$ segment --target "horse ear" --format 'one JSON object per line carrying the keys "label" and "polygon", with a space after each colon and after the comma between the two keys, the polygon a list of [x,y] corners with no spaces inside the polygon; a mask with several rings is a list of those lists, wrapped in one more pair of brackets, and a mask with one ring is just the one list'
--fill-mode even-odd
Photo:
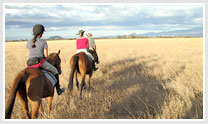
{"label": "horse ear", "polygon": [[60,49],[58,52],[58,56],[60,53]]}

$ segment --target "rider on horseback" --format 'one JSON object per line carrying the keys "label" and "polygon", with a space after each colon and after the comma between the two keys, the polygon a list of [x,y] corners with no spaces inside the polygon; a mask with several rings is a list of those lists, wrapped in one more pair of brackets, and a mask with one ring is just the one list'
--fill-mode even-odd
{"label": "rider on horseback", "polygon": [[96,45],[93,38],[92,39],[92,35],[93,34],[89,33],[87,34],[87,38],[89,42],[89,49],[93,50],[94,48],[96,51]]}
{"label": "rider on horseback", "polygon": [[92,62],[92,66],[94,71],[96,71],[98,68],[95,67],[95,63],[94,58],[90,52],[89,51],[89,42],[87,38],[83,37],[85,31],[81,30],[80,30],[77,35],[79,35],[79,37],[76,41],[77,53],[81,52],[85,52],[87,56],[89,56],[91,58]]}
{"label": "rider on horseback", "polygon": [[[41,67],[45,70],[52,72],[55,76],[57,80],[57,83],[55,84],[58,96],[59,95],[61,95],[65,90],[63,87],[61,90],[59,83],[60,85],[59,80],[59,74],[62,72],[58,72],[58,70],[52,65],[46,61],[44,60],[46,56],[47,58],[48,56],[48,46],[46,40],[42,39],[39,39],[42,37],[43,33],[45,30],[44,26],[40,24],[36,24],[33,28],[33,34],[34,36],[32,40],[28,40],[27,45],[28,50],[29,48],[29,60],[31,60],[37,58],[39,58],[37,59],[41,61],[43,60],[43,64],[42,62]],[[45,53],[44,55],[44,51],[45,49]]]}

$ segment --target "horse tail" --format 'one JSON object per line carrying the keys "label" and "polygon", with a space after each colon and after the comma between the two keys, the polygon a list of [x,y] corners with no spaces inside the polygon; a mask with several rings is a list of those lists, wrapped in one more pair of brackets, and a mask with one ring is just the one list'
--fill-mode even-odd
{"label": "horse tail", "polygon": [[10,119],[13,108],[15,101],[17,91],[19,90],[22,83],[25,82],[26,78],[27,78],[26,75],[27,75],[26,72],[21,72],[23,73],[18,74],[15,78],[13,82],[12,88],[10,94],[10,95],[6,104],[5,114],[5,118],[8,119]]}
{"label": "horse tail", "polygon": [[69,83],[68,86],[70,93],[73,89],[73,82],[74,72],[76,67],[78,63],[79,56],[75,56],[73,60],[73,64],[70,75],[69,79]]}

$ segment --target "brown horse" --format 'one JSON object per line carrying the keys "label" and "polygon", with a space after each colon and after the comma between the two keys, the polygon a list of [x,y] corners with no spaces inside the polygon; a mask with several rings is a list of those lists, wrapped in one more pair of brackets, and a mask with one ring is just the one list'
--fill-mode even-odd
{"label": "brown horse", "polygon": [[[80,98],[82,95],[82,91],[85,86],[86,86],[85,81],[85,75],[88,74],[89,76],[88,85],[89,83],[89,89],[90,87],[90,81],[93,71],[92,64],[90,60],[89,60],[87,55],[83,52],[79,52],[81,53],[78,53],[72,56],[71,60],[70,61],[71,72],[70,74],[68,87],[70,92],[72,92],[73,88],[73,78],[77,79],[76,80],[76,85],[78,89],[79,91],[80,89]],[[99,63],[99,61],[97,53],[95,49],[93,50],[88,51],[93,55],[95,63]],[[80,86],[77,78],[77,72],[81,74],[81,78],[82,80]]]}
{"label": "brown horse", "polygon": [[[50,82],[45,76],[45,75],[40,69],[34,68],[27,68],[18,73],[13,82],[12,88],[7,103],[6,102],[5,117],[6,119],[10,119],[15,100],[16,95],[17,95],[22,105],[24,113],[25,113],[27,119],[32,118],[32,119],[38,116],[38,110],[42,112],[43,112],[43,108],[41,103],[41,99],[47,97],[48,97],[48,114],[50,115],[51,108],[52,104],[52,100],[54,93],[54,88],[52,84]],[[60,73],[61,73],[61,68],[60,66],[61,60],[59,57],[60,51],[59,49],[58,53],[53,53],[51,54],[46,58],[47,62],[48,62],[57,68]],[[31,105],[32,109],[32,116],[30,117],[28,106],[28,100]]]}

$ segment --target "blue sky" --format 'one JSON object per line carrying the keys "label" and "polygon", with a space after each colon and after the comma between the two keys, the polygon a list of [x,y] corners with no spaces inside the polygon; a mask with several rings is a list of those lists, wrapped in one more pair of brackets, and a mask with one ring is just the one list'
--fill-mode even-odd
{"label": "blue sky", "polygon": [[122,35],[126,35],[134,33],[141,34],[151,32],[158,32],[180,30],[196,28],[203,27],[203,8],[201,4],[149,4],[134,3],[130,4],[7,4],[4,9],[5,15],[5,35],[6,40],[23,39],[32,39],[32,29],[34,24],[42,24],[46,27],[46,31],[43,38],[47,38],[58,35],[67,38],[77,38],[76,33],[81,29],[91,33],[96,37],[105,36]]}

